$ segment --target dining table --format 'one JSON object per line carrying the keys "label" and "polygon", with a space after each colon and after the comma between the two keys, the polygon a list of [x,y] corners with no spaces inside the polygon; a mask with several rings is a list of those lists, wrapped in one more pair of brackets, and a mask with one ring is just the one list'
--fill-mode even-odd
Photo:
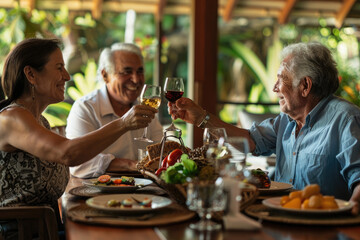
{"label": "dining table", "polygon": [[[190,229],[190,224],[199,221],[198,217],[195,213],[190,211],[183,205],[176,203],[176,199],[173,199],[171,205],[161,210],[162,218],[154,220],[150,219],[134,220],[131,215],[122,219],[110,219],[117,217],[112,215],[108,218],[86,218],[81,214],[89,214],[98,211],[98,209],[93,209],[85,202],[92,197],[104,195],[110,193],[95,192],[98,190],[84,185],[84,179],[71,177],[65,192],[60,200],[61,216],[65,226],[66,240],[96,240],[100,239],[155,240],[229,240],[240,239],[265,240],[269,239],[286,240],[316,240],[325,239],[338,240],[360,239],[360,216],[352,216],[350,213],[321,216],[311,216],[307,218],[299,214],[300,218],[297,220],[297,214],[288,218],[288,215],[274,215],[274,219],[268,216],[266,217],[256,216],[256,210],[266,207],[262,204],[263,199],[274,197],[272,194],[266,195],[259,194],[257,198],[247,209],[255,209],[255,217],[246,210],[241,212],[250,218],[261,223],[261,228],[254,230],[229,230],[222,226],[222,229],[213,231],[202,231]],[[163,188],[154,182],[137,190],[132,194],[153,194],[169,198],[171,198]],[[272,212],[268,209],[260,214]]]}

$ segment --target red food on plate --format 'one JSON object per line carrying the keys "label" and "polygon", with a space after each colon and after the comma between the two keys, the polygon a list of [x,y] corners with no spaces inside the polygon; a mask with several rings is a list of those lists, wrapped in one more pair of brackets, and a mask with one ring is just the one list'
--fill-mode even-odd
{"label": "red food on plate", "polygon": [[97,180],[98,180],[98,182],[102,183],[106,183],[110,181],[111,179],[112,178],[108,175],[102,175],[100,176],[99,176]]}
{"label": "red food on plate", "polygon": [[251,178],[247,181],[252,184],[259,188],[270,188],[271,184],[271,181],[269,177],[266,172],[262,171],[259,167],[258,169],[253,169],[249,172],[251,172]]}
{"label": "red food on plate", "polygon": [[122,179],[121,178],[119,179],[112,180],[114,181],[112,182],[116,185],[118,185],[122,184]]}
{"label": "red food on plate", "polygon": [[142,201],[141,204],[142,206],[147,207],[151,207],[152,201],[150,198],[145,197]]}

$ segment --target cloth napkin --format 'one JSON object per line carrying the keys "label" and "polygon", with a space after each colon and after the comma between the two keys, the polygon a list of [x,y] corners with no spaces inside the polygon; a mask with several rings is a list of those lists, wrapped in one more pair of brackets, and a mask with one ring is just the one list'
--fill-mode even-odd
{"label": "cloth napkin", "polygon": [[240,213],[239,212],[239,206],[237,198],[240,194],[240,188],[239,181],[234,178],[229,178],[227,177],[223,179],[224,189],[228,192],[229,204],[228,208],[229,210],[227,214],[223,218],[225,229],[230,230],[256,230],[262,227],[261,223],[258,222]]}

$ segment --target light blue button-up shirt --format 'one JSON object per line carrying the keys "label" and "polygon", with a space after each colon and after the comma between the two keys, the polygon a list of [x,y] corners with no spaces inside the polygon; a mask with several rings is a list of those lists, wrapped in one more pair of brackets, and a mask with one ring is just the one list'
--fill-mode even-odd
{"label": "light blue button-up shirt", "polygon": [[276,152],[275,181],[284,182],[294,185],[294,189],[303,189],[306,185],[316,183],[320,185],[322,194],[327,195],[334,195],[336,198],[348,200],[351,196],[353,187],[355,183],[360,182],[360,109],[354,105],[334,96],[331,96],[320,101],[314,109],[307,115],[305,124],[299,132],[297,137],[295,136],[296,126],[296,122],[283,112],[274,119],[268,119],[257,125],[254,123],[250,130],[250,134],[256,144],[255,155],[269,155]]}

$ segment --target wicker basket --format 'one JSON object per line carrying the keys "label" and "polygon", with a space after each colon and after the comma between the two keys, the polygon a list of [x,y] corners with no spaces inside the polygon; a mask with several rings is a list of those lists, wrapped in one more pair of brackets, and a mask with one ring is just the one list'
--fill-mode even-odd
{"label": "wicker basket", "polygon": [[[187,184],[168,184],[158,177],[153,173],[145,170],[140,170],[141,173],[146,177],[151,179],[160,187],[167,191],[170,197],[178,203],[184,206],[186,206],[186,200],[187,194],[186,190]],[[241,195],[242,197],[240,203],[240,211],[242,211],[250,205],[255,201],[259,194],[259,192],[255,186],[251,184],[245,183],[244,182],[244,186],[242,188]]]}

